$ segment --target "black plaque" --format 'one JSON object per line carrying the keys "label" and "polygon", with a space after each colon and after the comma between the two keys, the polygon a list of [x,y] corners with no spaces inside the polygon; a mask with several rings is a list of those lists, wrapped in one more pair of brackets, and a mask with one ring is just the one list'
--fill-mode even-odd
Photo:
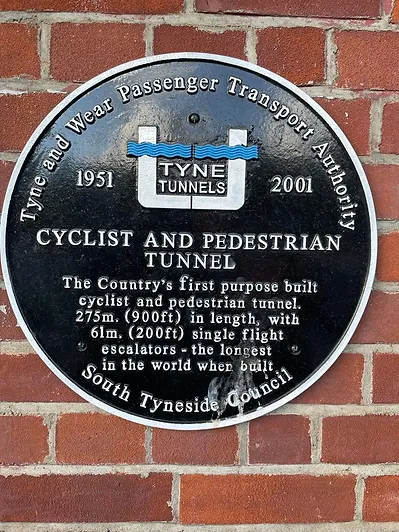
{"label": "black plaque", "polygon": [[7,193],[2,220],[2,261],[8,293],[22,329],[43,360],[69,386],[88,401],[126,419],[167,428],[197,429],[224,426],[252,419],[274,409],[300,394],[325,372],[343,350],[357,326],[371,290],[376,258],[376,223],[371,195],[363,170],[350,144],[331,118],[305,93],[275,74],[244,62],[215,55],[181,54],[144,59],[117,67],[86,83],[57,106],[36,130],[18,161]]}

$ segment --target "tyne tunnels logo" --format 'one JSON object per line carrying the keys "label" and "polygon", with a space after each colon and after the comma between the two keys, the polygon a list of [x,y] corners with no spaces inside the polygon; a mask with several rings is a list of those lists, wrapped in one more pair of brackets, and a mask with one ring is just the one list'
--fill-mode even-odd
{"label": "tyne tunnels logo", "polygon": [[[141,205],[148,208],[185,209],[237,210],[243,206],[245,199],[246,160],[258,159],[258,148],[254,146],[247,146],[247,129],[228,129],[228,145],[192,145],[157,143],[157,126],[139,126],[138,142],[132,141],[127,142],[127,155],[138,159],[137,175],[138,189],[138,200]],[[213,161],[209,164],[204,162],[205,158]]]}

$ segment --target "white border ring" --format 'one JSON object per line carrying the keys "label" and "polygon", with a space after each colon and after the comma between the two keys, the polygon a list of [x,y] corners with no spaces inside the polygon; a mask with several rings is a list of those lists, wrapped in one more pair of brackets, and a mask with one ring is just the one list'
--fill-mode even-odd
{"label": "white border ring", "polygon": [[[179,430],[198,430],[229,426],[248,421],[274,410],[298,396],[314,383],[328,370],[345,348],[358,325],[365,308],[371,292],[376,268],[377,248],[377,230],[374,206],[369,185],[361,164],[354,150],[343,132],[328,114],[308,95],[289,81],[270,71],[244,61],[220,55],[193,53],[182,53],[153,56],[122,64],[99,75],[84,84],[70,94],[52,110],[40,124],[30,138],[19,157],[6,192],[1,221],[1,259],[5,283],[12,308],[25,335],[31,345],[54,374],[70,388],[83,398],[101,409],[125,419],[149,426]],[[127,413],[104,403],[84,391],[65,376],[46,355],[34,338],[20,311],[14,294],[9,272],[5,245],[9,205],[18,176],[27,156],[46,128],[65,108],[81,95],[97,84],[117,75],[143,66],[182,59],[203,60],[234,66],[257,73],[278,83],[292,92],[313,109],[328,125],[338,137],[351,159],[360,178],[367,204],[370,222],[371,244],[371,251],[368,275],[363,292],[352,320],[345,334],[322,366],[297,388],[272,404],[258,409],[250,413],[229,418],[224,420],[201,423],[184,424],[160,422]]]}

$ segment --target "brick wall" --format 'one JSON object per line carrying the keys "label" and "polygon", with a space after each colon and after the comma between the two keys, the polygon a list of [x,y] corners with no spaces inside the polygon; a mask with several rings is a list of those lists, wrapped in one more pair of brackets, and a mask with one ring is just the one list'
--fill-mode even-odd
{"label": "brick wall", "polygon": [[0,194],[2,198],[17,155],[43,116],[77,84],[114,65],[146,55],[176,51],[198,51],[234,55],[269,68],[302,87],[332,115],[350,139],[361,158],[373,192],[378,218],[380,254],[375,284],[367,310],[348,348],[326,375],[296,400],[271,414],[246,424],[213,431],[181,432],[146,428],[102,413],[76,396],[52,375],[24,339],[10,309],[5,290],[0,289],[0,513],[1,531],[179,531],[364,531],[399,531],[399,218],[399,2],[394,6],[390,0],[290,0],[72,0],[0,0]]}

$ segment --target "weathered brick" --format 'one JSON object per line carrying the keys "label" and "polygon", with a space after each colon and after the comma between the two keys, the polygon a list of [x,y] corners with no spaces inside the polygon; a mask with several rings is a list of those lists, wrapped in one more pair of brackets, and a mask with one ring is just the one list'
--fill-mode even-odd
{"label": "weathered brick", "polygon": [[358,155],[368,155],[370,152],[369,138],[370,126],[370,110],[371,104],[370,100],[362,98],[351,100],[346,100],[323,98],[316,98],[316,100],[332,117],[338,124],[350,141]]}
{"label": "weathered brick", "polygon": [[380,4],[379,0],[365,0],[361,2],[357,0],[351,0],[332,2],[309,2],[309,0],[200,0],[196,0],[196,10],[200,12],[211,13],[224,13],[247,14],[263,15],[286,16],[321,17],[336,18],[368,18],[372,19],[380,17]]}
{"label": "weathered brick", "polygon": [[45,116],[63,99],[63,95],[50,93],[31,93],[18,95],[12,94],[0,94],[0,104],[2,112],[2,119],[0,122],[0,151],[19,151],[23,148],[30,136]]}
{"label": "weathered brick", "polygon": [[394,233],[382,234],[379,237],[377,270],[376,276],[380,281],[391,282],[399,281],[399,232],[392,232]]}
{"label": "weathered brick", "polygon": [[363,520],[373,522],[395,522],[399,521],[399,506],[398,502],[399,496],[399,476],[380,476],[378,477],[370,477],[365,480],[365,491],[363,507]]}
{"label": "weathered brick", "polygon": [[338,74],[338,86],[356,89],[378,89],[397,90],[399,86],[399,71],[397,67],[397,59],[399,52],[399,32],[353,31],[340,31],[335,37],[338,50],[337,54]]}
{"label": "weathered brick", "polygon": [[145,461],[145,427],[114,416],[95,413],[87,413],[83,414],[65,414],[61,416],[57,424],[56,439],[56,461],[63,463],[95,464],[112,463],[139,463]]}
{"label": "weathered brick", "polygon": [[79,12],[119,13],[124,14],[161,14],[181,12],[183,9],[183,0],[87,0],[83,1],[71,0],[63,0],[62,5],[56,0],[0,0],[0,10],[5,11],[50,11]]}
{"label": "weathered brick", "polygon": [[293,400],[293,403],[306,404],[360,404],[362,396],[362,381],[364,366],[364,358],[362,354],[343,353],[326,373],[303,393]]}
{"label": "weathered brick", "polygon": [[258,31],[258,42],[257,46],[258,64],[271,70],[298,85],[308,85],[319,84],[323,82],[325,77],[324,69],[325,57],[325,32],[319,28],[309,27],[296,27],[294,28],[269,28]]}
{"label": "weathered brick", "polygon": [[366,173],[372,192],[377,218],[384,219],[390,219],[399,218],[399,166],[389,165],[364,165],[364,169]]}
{"label": "weathered brick", "polygon": [[[38,29],[35,27],[20,23],[11,23],[7,24],[0,24],[0,41],[2,45],[0,48],[0,78],[23,76],[27,76],[36,78],[40,76],[40,63],[38,53]],[[18,60],[15,59],[18,54]]]}
{"label": "weathered brick", "polygon": [[181,481],[180,521],[185,524],[234,524],[257,523],[307,523],[352,521],[354,513],[355,495],[354,491],[355,477],[347,475],[341,476],[277,475],[273,476],[251,475],[183,475]]}
{"label": "weathered brick", "polygon": [[6,291],[0,288],[0,338],[3,340],[20,340],[25,339],[24,335],[21,328],[17,326],[17,322],[14,314],[11,308],[9,300]]}
{"label": "weathered brick", "polygon": [[0,401],[13,402],[83,402],[83,399],[65,385],[60,379],[56,377],[44,363],[37,354],[29,354],[20,356],[8,355],[0,355]]}
{"label": "weathered brick", "polygon": [[399,314],[399,294],[379,291],[374,290],[371,295],[363,315],[354,335],[351,340],[352,343],[399,343],[399,329],[397,325],[397,318]]}
{"label": "weathered brick", "polygon": [[3,205],[6,191],[8,184],[9,183],[14,166],[14,162],[4,161],[0,161],[0,204]]}
{"label": "weathered brick", "polygon": [[392,11],[391,20],[392,23],[398,23],[399,21],[399,1],[397,0],[395,0],[394,3]]}
{"label": "weathered brick", "polygon": [[384,106],[383,113],[382,138],[380,146],[380,152],[385,153],[399,154],[399,135],[398,131],[399,111],[399,102],[391,102],[393,103],[388,103]]}
{"label": "weathered brick", "polygon": [[152,443],[152,451],[153,461],[157,463],[179,464],[183,463],[188,464],[218,464],[222,465],[233,464],[237,462],[238,446],[238,436],[236,427],[228,427],[216,430],[194,431],[172,431],[168,430],[154,429]]}
{"label": "weathered brick", "polygon": [[395,462],[399,462],[399,441],[397,436],[399,429],[399,416],[379,415],[367,415],[365,416],[352,416],[326,417],[323,422],[322,443],[322,461],[331,463],[360,464]]}
{"label": "weathered brick", "polygon": [[99,24],[77,24],[64,23],[52,25],[51,37],[51,74],[56,80],[75,81],[84,81],[110,68],[145,55],[144,32],[144,25],[138,24],[107,23]]}
{"label": "weathered brick", "polygon": [[249,442],[248,446],[250,463],[276,463],[280,464],[303,463],[309,463],[311,459],[310,428],[310,423],[308,418],[297,415],[272,415],[261,417],[250,422],[249,433]]}
{"label": "weathered brick", "polygon": [[48,430],[43,422],[43,418],[38,416],[0,416],[0,463],[9,465],[35,463],[43,462],[48,453]]}
{"label": "weathered brick", "polygon": [[185,26],[172,26],[164,25],[154,29],[154,54],[190,51],[194,52],[211,53],[233,56],[238,58],[245,59],[245,33],[242,31],[235,31],[213,32],[203,29]]}
{"label": "weathered brick", "polygon": [[399,354],[389,353],[375,353],[373,359],[373,403],[384,403],[388,404],[395,403],[399,403]]}
{"label": "weathered brick", "polygon": [[171,509],[168,503],[171,497],[171,487],[172,475],[164,473],[152,473],[144,477],[138,475],[120,474],[70,475],[49,475],[36,477],[24,475],[16,476],[0,477],[0,521],[5,522],[95,522],[158,521],[172,521]]}

